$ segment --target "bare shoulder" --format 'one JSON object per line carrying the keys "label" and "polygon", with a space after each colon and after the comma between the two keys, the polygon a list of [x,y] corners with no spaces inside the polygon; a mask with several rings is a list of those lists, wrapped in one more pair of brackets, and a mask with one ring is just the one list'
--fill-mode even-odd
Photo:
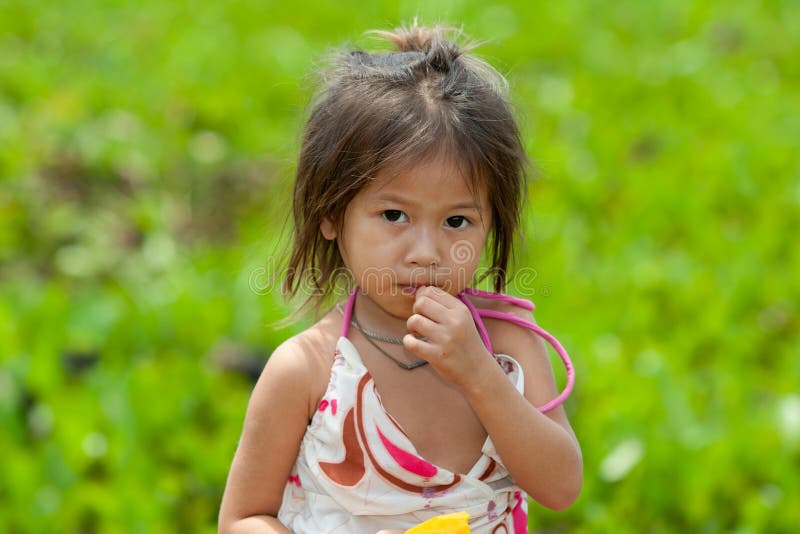
{"label": "bare shoulder", "polygon": [[259,380],[266,380],[274,384],[278,382],[291,389],[295,396],[303,392],[309,418],[313,415],[319,400],[323,395],[329,379],[338,337],[338,325],[334,314],[329,313],[314,325],[284,341],[272,352]]}

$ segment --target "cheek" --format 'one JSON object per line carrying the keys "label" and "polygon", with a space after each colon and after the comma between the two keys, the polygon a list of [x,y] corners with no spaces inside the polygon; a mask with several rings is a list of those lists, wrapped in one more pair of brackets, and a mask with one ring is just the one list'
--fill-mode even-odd
{"label": "cheek", "polygon": [[450,245],[448,253],[448,260],[454,268],[459,268],[470,269],[477,265],[480,259],[481,251],[480,244],[474,240],[461,239],[454,242]]}
{"label": "cheek", "polygon": [[340,244],[338,247],[340,256],[341,256],[343,261],[345,265],[350,266],[351,262],[348,254],[346,250]]}
{"label": "cheek", "polygon": [[447,291],[453,294],[457,293],[469,285],[479,265],[482,251],[480,247],[481,244],[475,240],[459,240],[451,244],[449,252],[449,261],[447,278],[449,279]]}

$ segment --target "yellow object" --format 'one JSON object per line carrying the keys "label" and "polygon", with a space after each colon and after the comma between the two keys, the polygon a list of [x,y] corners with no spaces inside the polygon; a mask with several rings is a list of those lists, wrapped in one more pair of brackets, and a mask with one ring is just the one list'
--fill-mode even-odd
{"label": "yellow object", "polygon": [[405,532],[405,534],[470,534],[470,528],[468,523],[469,515],[466,511],[437,516],[413,527]]}

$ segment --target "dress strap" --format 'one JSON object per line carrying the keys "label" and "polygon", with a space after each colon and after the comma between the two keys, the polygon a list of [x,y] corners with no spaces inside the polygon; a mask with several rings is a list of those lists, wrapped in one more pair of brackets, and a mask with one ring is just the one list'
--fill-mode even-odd
{"label": "dress strap", "polygon": [[573,365],[565,349],[556,338],[536,324],[521,318],[511,313],[485,309],[477,309],[465,295],[470,294],[499,301],[508,302],[531,311],[535,309],[534,304],[530,301],[499,293],[494,293],[466,287],[457,297],[465,304],[470,311],[477,328],[488,351],[494,354],[489,336],[481,317],[485,317],[505,320],[517,325],[531,330],[548,342],[559,355],[565,367],[567,375],[567,383],[563,391],[555,398],[537,409],[543,413],[551,410],[560,405],[568,398],[574,387],[575,374]]}
{"label": "dress strap", "polygon": [[358,287],[356,286],[349,296],[344,308],[343,316],[343,320],[340,333],[340,337],[347,337],[349,330],[350,325],[357,291],[358,291]]}
{"label": "dress strap", "polygon": [[481,297],[505,302],[509,302],[523,308],[531,311],[535,310],[535,306],[531,301],[504,294],[485,291],[474,288],[465,288],[461,293],[469,294]]}

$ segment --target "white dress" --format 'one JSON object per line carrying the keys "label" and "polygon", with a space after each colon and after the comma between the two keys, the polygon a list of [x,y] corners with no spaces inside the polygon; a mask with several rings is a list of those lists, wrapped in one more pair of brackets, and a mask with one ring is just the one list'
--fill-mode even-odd
{"label": "white dress", "polygon": [[[458,474],[432,464],[420,456],[399,424],[385,411],[371,376],[344,330],[338,341],[328,387],[306,431],[284,493],[278,519],[293,532],[313,534],[329,533],[374,534],[382,529],[407,529],[437,515],[461,511],[469,512],[472,533],[527,533],[527,501],[525,495],[510,477],[489,438],[485,440],[480,457],[467,474]],[[496,359],[518,390],[523,393],[524,379],[522,369],[512,357],[500,354]]]}

